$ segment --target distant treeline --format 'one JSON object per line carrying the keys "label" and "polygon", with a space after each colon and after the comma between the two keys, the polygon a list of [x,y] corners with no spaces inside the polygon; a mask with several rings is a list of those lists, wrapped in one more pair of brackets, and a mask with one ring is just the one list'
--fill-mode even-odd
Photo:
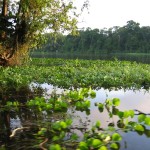
{"label": "distant treeline", "polygon": [[150,52],[150,26],[146,26],[140,27],[140,24],[135,22],[133,20],[129,20],[126,25],[122,27],[116,26],[113,27],[108,29],[107,28],[101,29],[94,29],[88,28],[85,30],[79,30],[79,34],[77,36],[69,35],[57,34],[57,37],[55,41],[54,38],[50,33],[45,34],[45,35],[48,39],[46,43],[40,48],[38,49],[48,52],[76,52],[83,53],[87,52],[98,53],[120,53],[124,52],[139,53],[146,53]]}

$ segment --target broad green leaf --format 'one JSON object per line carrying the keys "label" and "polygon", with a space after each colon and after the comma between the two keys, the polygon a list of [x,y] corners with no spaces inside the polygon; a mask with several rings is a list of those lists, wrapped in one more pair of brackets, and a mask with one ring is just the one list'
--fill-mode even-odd
{"label": "broad green leaf", "polygon": [[146,116],[144,114],[140,114],[138,117],[138,122],[140,122],[140,123],[145,121]]}
{"label": "broad green leaf", "polygon": [[150,126],[150,117],[146,117],[145,120],[145,124]]}
{"label": "broad green leaf", "polygon": [[99,103],[98,106],[99,111],[102,112],[103,112],[104,108],[104,105],[101,103]]}
{"label": "broad green leaf", "polygon": [[60,124],[61,128],[66,129],[67,128],[67,124],[63,121],[61,121]]}
{"label": "broad green leaf", "polygon": [[114,133],[112,136],[112,140],[115,141],[121,141],[122,139],[121,135],[117,133]]}
{"label": "broad green leaf", "polygon": [[118,149],[119,148],[117,144],[116,143],[112,143],[110,146],[110,148],[114,149]]}
{"label": "broad green leaf", "polygon": [[106,105],[111,106],[112,106],[112,102],[111,99],[108,99],[104,102],[106,102]]}
{"label": "broad green leaf", "polygon": [[134,111],[133,110],[129,110],[130,117],[133,118],[134,116]]}
{"label": "broad green leaf", "polygon": [[87,143],[83,142],[80,142],[79,145],[79,149],[82,150],[88,150],[88,148]]}
{"label": "broad green leaf", "polygon": [[72,124],[72,120],[70,119],[68,119],[65,121],[67,125],[71,125]]}
{"label": "broad green leaf", "polygon": [[61,149],[60,145],[56,144],[54,145],[50,145],[49,150],[61,150]]}
{"label": "broad green leaf", "polygon": [[120,99],[116,98],[113,98],[112,101],[113,105],[118,106],[120,105]]}
{"label": "broad green leaf", "polygon": [[98,139],[94,139],[92,142],[92,147],[97,148],[102,144],[102,141]]}
{"label": "broad green leaf", "polygon": [[124,118],[128,118],[130,115],[129,111],[124,111],[124,115],[123,116]]}
{"label": "broad green leaf", "polygon": [[143,133],[144,129],[143,126],[139,124],[138,124],[134,126],[134,129],[137,131],[142,131]]}
{"label": "broad green leaf", "polygon": [[112,110],[113,115],[117,115],[119,111],[119,109],[118,109],[114,106],[113,105]]}
{"label": "broad green leaf", "polygon": [[118,113],[119,118],[121,118],[121,120],[124,116],[124,112],[120,111]]}
{"label": "broad green leaf", "polygon": [[106,146],[102,146],[97,150],[108,150]]}
{"label": "broad green leaf", "polygon": [[100,120],[99,122],[98,120],[95,125],[98,129],[99,128],[101,124]]}
{"label": "broad green leaf", "polygon": [[90,96],[91,98],[95,98],[96,96],[96,92],[92,91],[91,90]]}

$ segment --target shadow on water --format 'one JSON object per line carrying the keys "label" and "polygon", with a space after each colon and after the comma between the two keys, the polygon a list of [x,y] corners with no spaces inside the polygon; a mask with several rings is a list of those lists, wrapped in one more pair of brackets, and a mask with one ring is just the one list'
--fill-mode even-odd
{"label": "shadow on water", "polygon": [[[55,113],[47,113],[46,111],[40,112],[33,108],[24,107],[24,103],[33,98],[37,96],[42,96],[43,94],[47,98],[52,95],[53,91],[56,91],[58,95],[63,94],[64,90],[50,85],[44,84],[39,87],[34,89],[35,88],[24,87],[18,90],[13,89],[9,92],[1,94],[0,99],[3,99],[3,101],[0,105],[1,106],[0,117],[0,145],[6,149],[10,150],[14,150],[41,149],[39,146],[43,139],[39,139],[35,136],[40,129],[41,128],[46,126],[48,128],[52,122],[63,119],[70,116],[73,120],[72,131],[68,132],[76,132],[79,136],[81,141],[84,132],[90,128],[98,120],[100,120],[102,124],[102,128],[105,128],[113,121],[117,122],[118,118],[117,117],[111,118],[105,109],[101,114],[95,105],[95,103],[103,103],[107,99],[116,98],[116,97],[121,99],[121,104],[118,108],[122,110],[127,110],[131,109],[134,110],[138,110],[145,113],[150,113],[149,109],[150,107],[150,92],[143,90],[134,91],[130,90],[119,90],[117,91],[113,90],[109,91],[109,90],[102,89],[95,91],[97,96],[93,99],[91,99],[90,113],[87,115],[85,111],[81,112],[82,111],[77,111],[72,107],[68,108],[65,112]],[[145,150],[149,150],[150,146],[149,147],[150,129],[146,129],[144,133],[138,134],[135,132],[121,132],[123,139],[121,143],[121,150],[133,150],[131,149],[141,150],[142,147]],[[3,105],[6,104],[6,100],[12,102],[17,100],[22,103],[22,106],[16,109],[15,107],[11,109],[3,109]],[[21,128],[22,127],[26,127],[20,131],[12,138],[10,136],[13,130],[17,128]],[[49,140],[51,138],[49,134]],[[47,89],[46,91],[42,89]]]}

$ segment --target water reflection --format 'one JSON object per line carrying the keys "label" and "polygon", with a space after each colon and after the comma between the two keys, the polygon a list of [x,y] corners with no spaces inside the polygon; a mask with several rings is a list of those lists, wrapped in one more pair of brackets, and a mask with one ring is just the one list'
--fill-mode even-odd
{"label": "water reflection", "polygon": [[[108,113],[107,110],[104,110],[103,113],[99,113],[98,109],[95,105],[95,103],[99,102],[103,103],[106,99],[113,98],[118,98],[121,100],[121,104],[117,107],[122,111],[127,110],[138,110],[142,112],[147,114],[150,113],[150,92],[144,90],[144,89],[138,90],[132,91],[134,90],[112,90],[110,91],[105,89],[101,89],[96,91],[96,97],[95,99],[91,99],[91,105],[90,110],[91,110],[89,115],[86,114],[86,112],[75,111],[72,116],[73,120],[73,126],[84,127],[84,124],[88,131],[97,120],[101,120],[101,127],[105,129],[108,125],[108,124],[113,122],[117,122],[118,118],[117,116],[113,116],[113,118],[110,118]],[[121,150],[134,150],[132,149],[140,150],[144,148],[144,150],[149,150],[150,148],[149,144],[150,132],[150,127],[146,127],[145,132],[141,133],[133,132],[121,132],[123,139],[121,142]],[[83,136],[83,134],[79,131],[81,130],[76,130],[76,131],[80,137],[81,140]],[[59,93],[62,92],[62,89],[58,89]]]}
{"label": "water reflection", "polygon": [[[22,146],[28,146],[29,149],[33,148],[33,143],[38,144],[34,141],[38,140],[32,135],[36,133],[42,125],[47,124],[49,127],[49,123],[55,120],[59,120],[64,118],[71,117],[73,120],[73,124],[71,132],[76,133],[80,136],[79,140],[81,140],[84,132],[91,128],[97,120],[101,120],[101,127],[106,128],[110,122],[117,122],[118,118],[116,117],[110,118],[106,109],[101,114],[95,104],[100,102],[103,103],[106,99],[111,98],[118,98],[122,101],[118,108],[121,110],[125,110],[136,109],[145,113],[150,113],[150,92],[143,90],[136,91],[128,90],[117,90],[119,91],[112,90],[110,91],[105,89],[101,89],[96,91],[97,95],[95,99],[91,99],[91,103],[90,112],[87,116],[86,112],[75,111],[74,107],[69,107],[67,113],[62,113],[50,114],[50,115],[44,112],[42,114],[37,112],[33,109],[28,109],[24,107],[20,108],[17,112],[13,111],[9,112],[6,111],[5,113],[1,112],[0,121],[1,119],[0,126],[1,126],[0,131],[0,145],[5,143],[8,147],[8,149],[15,149],[16,143],[15,144],[12,142],[16,142],[22,149],[28,149],[26,148]],[[121,150],[131,150],[135,149],[137,150],[141,150],[141,146],[145,150],[150,149],[149,144],[150,132],[148,127],[143,134],[140,133],[138,134],[134,132],[121,133],[123,137],[123,141],[121,143]],[[64,93],[64,89],[57,88],[47,84],[42,84],[44,85],[39,85],[48,92],[43,95],[48,98],[54,91],[58,94]],[[17,135],[14,139],[10,139],[9,137],[13,129],[24,126],[30,127],[30,130],[26,130]]]}

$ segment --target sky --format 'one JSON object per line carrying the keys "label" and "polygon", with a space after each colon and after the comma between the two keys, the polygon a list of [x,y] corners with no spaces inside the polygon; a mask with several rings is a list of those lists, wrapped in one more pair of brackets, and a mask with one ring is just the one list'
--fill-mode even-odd
{"label": "sky", "polygon": [[[121,27],[127,24],[127,21],[132,20],[136,22],[140,23],[140,26],[150,26],[150,0],[88,0],[90,1],[89,5],[89,9],[88,11],[85,9],[83,14],[82,15],[79,20],[80,23],[78,25],[79,28],[85,28],[89,27],[93,29],[96,28],[100,29],[113,27],[114,26],[119,26]],[[76,0],[75,4],[79,10],[79,8],[80,8],[84,1],[85,0]],[[88,13],[89,10],[89,15]]]}

